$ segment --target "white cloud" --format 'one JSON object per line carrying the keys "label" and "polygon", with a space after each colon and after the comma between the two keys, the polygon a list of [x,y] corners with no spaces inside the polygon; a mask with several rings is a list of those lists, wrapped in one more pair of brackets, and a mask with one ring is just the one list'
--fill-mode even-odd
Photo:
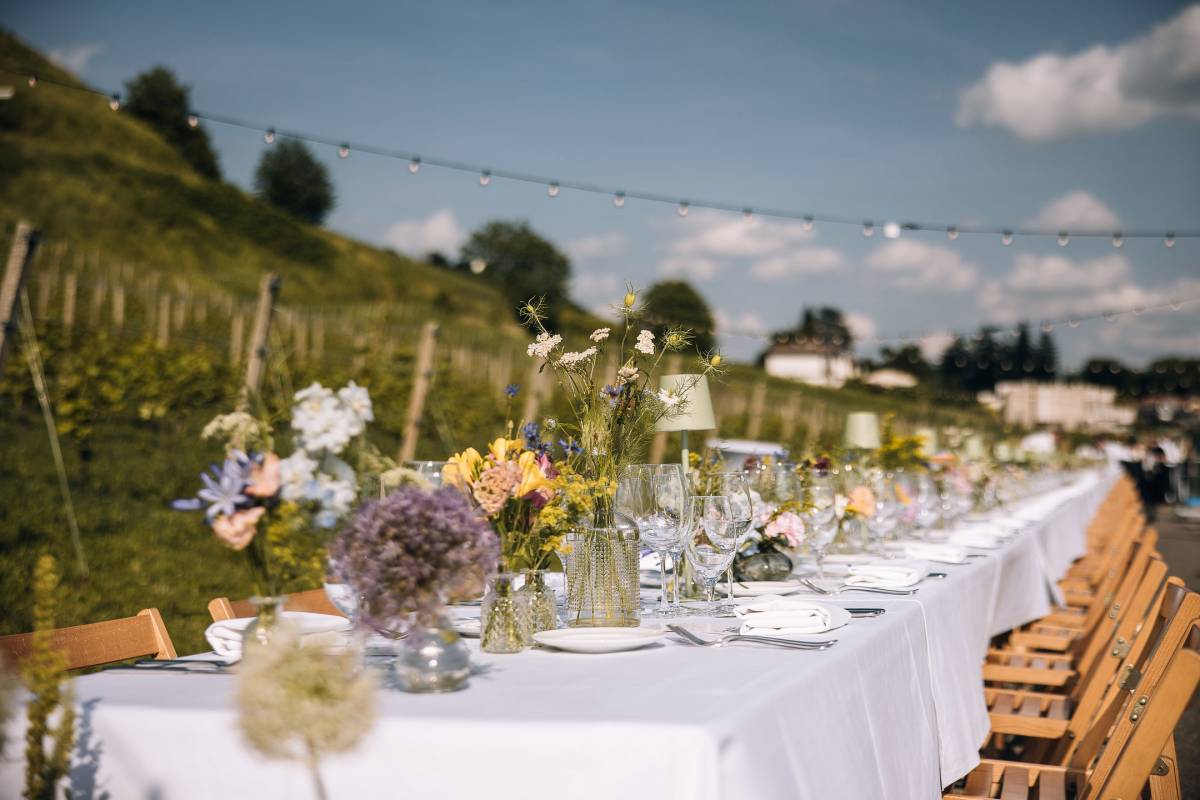
{"label": "white cloud", "polygon": [[625,236],[618,232],[600,234],[593,234],[581,237],[570,242],[566,246],[567,252],[573,260],[582,260],[613,257],[625,254],[628,249],[628,242]]}
{"label": "white cloud", "polygon": [[95,57],[105,52],[106,46],[99,43],[84,43],[67,47],[51,49],[48,54],[48,58],[55,64],[76,74],[81,74],[85,72],[91,60]]}
{"label": "white cloud", "polygon": [[621,280],[614,274],[607,272],[600,273],[586,273],[576,274],[572,279],[572,287],[574,292],[584,299],[599,298],[606,303],[614,303],[618,301],[618,294],[622,288]]}
{"label": "white cloud", "polygon": [[421,256],[432,251],[437,251],[447,254],[456,253],[466,238],[466,234],[453,211],[449,209],[441,209],[422,220],[402,220],[395,223],[388,228],[383,237],[384,242],[402,252],[417,256]]}
{"label": "white cloud", "polygon": [[1076,262],[1063,256],[1023,253],[1016,256],[1013,269],[1004,282],[1009,288],[1028,291],[1040,291],[1087,288],[1098,289],[1108,286],[1128,277],[1132,270],[1124,255],[1112,254],[1081,262]]}
{"label": "white cloud", "polygon": [[659,265],[660,271],[666,274],[687,276],[697,280],[709,280],[735,262],[748,269],[753,277],[761,281],[779,281],[798,276],[834,271],[844,265],[845,260],[840,251],[833,248],[814,245],[815,232],[806,229],[801,222],[780,222],[755,218],[748,222],[740,217],[714,211],[703,211],[679,222],[684,233],[669,244],[666,255]]}
{"label": "white cloud", "polygon": [[982,78],[960,94],[955,120],[961,128],[977,125],[1002,129],[1025,141],[1044,142],[1077,136],[1130,129],[1167,115],[1200,119],[1200,4],[1193,4],[1148,33],[1115,47],[1097,44],[1075,54],[1040,53],[1021,63],[994,62]]}
{"label": "white cloud", "polygon": [[846,313],[844,319],[856,341],[861,343],[875,338],[878,333],[878,327],[876,321],[868,315],[856,312]]}
{"label": "white cloud", "polygon": [[1076,191],[1067,194],[1049,203],[1029,222],[1031,226],[1071,232],[1088,230],[1113,231],[1120,229],[1120,220],[1116,213],[1108,206],[1093,195],[1085,191]]}
{"label": "white cloud", "polygon": [[899,239],[878,247],[867,256],[865,262],[869,268],[886,277],[894,288],[906,291],[929,291],[962,292],[975,285],[980,269],[972,263],[963,260],[958,251],[942,245],[931,244],[913,239]]}

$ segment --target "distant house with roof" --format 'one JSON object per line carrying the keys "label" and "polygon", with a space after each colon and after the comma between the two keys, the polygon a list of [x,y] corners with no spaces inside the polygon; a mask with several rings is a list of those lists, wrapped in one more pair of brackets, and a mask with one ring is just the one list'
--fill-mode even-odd
{"label": "distant house with roof", "polygon": [[839,388],[848,380],[857,377],[858,371],[851,351],[846,347],[815,339],[790,337],[785,341],[775,341],[763,356],[763,365],[769,375],[824,387]]}

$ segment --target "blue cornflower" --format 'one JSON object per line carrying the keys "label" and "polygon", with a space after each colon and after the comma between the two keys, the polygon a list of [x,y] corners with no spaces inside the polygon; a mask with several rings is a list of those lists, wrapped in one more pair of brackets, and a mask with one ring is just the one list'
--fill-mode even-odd
{"label": "blue cornflower", "polygon": [[201,479],[204,485],[195,498],[174,501],[171,506],[178,510],[200,510],[207,502],[206,517],[210,522],[218,516],[223,515],[230,516],[240,507],[248,507],[252,502],[244,492],[251,480],[251,471],[254,461],[243,453],[235,451],[220,467],[212,464],[210,473],[201,473]]}
{"label": "blue cornflower", "polygon": [[504,388],[504,393],[507,397],[511,399],[516,397],[519,391],[519,385],[515,384],[509,384]]}
{"label": "blue cornflower", "polygon": [[540,427],[537,422],[532,421],[527,423],[522,427],[521,431],[526,443],[526,447],[531,450],[536,448],[540,441]]}
{"label": "blue cornflower", "polygon": [[566,456],[582,453],[583,451],[582,447],[571,439],[564,440],[559,438],[558,444]]}

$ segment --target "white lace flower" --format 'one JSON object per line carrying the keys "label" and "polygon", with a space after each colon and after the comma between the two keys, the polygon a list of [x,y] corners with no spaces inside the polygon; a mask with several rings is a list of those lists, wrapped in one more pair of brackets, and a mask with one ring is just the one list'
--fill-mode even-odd
{"label": "white lace flower", "polygon": [[562,337],[557,334],[539,333],[534,342],[529,345],[527,349],[527,354],[532,357],[547,358],[550,353],[562,342]]}
{"label": "white lace flower", "polygon": [[568,352],[563,354],[560,358],[560,364],[567,367],[574,366],[595,356],[598,352],[597,347],[590,347],[582,352]]}
{"label": "white lace flower", "polygon": [[590,334],[590,340],[594,342],[601,342],[607,339],[611,333],[611,329],[607,327],[602,328],[598,328]]}
{"label": "white lace flower", "polygon": [[619,385],[633,382],[637,378],[638,372],[638,368],[631,366],[624,366],[619,369],[617,375]]}
{"label": "white lace flower", "polygon": [[634,348],[643,354],[650,355],[654,355],[654,335],[651,331],[643,329],[638,336]]}
{"label": "white lace flower", "polygon": [[657,397],[663,404],[668,409],[675,407],[679,403],[681,398],[674,393],[664,389],[660,389],[657,393]]}

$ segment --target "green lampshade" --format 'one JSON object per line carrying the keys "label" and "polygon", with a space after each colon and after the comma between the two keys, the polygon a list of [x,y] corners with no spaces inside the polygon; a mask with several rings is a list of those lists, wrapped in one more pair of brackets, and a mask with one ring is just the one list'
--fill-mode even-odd
{"label": "green lampshade", "polygon": [[678,375],[662,375],[659,381],[659,389],[678,395],[684,407],[682,412],[666,417],[659,421],[654,429],[658,432],[695,431],[716,429],[716,424],[706,376],[693,374],[682,374]]}
{"label": "green lampshade", "polygon": [[845,445],[850,448],[865,450],[875,450],[881,445],[879,420],[877,414],[870,412],[853,412],[847,416],[845,427]]}

